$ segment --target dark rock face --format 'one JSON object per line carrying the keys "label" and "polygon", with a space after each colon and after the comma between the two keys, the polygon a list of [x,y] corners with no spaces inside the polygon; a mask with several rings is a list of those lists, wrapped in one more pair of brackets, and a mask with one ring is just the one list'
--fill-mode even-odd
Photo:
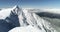
{"label": "dark rock face", "polygon": [[18,16],[19,15],[15,14],[11,11],[11,13],[9,17],[6,17],[6,19],[0,19],[0,32],[7,32],[13,28],[16,27],[20,26]]}
{"label": "dark rock face", "polygon": [[35,13],[41,17],[45,17],[54,18],[59,18],[60,20],[60,14],[55,14],[46,12],[43,12],[39,13]]}
{"label": "dark rock face", "polygon": [[11,11],[9,12],[12,12],[8,15],[10,16],[8,16],[4,19],[0,19],[0,32],[7,32],[12,29],[16,27],[20,26],[18,15],[19,10],[20,11],[18,6],[17,6]]}
{"label": "dark rock face", "polygon": [[18,15],[14,13],[11,11],[11,13],[9,17],[8,17],[11,23],[12,21],[13,25],[17,26],[21,26],[19,24],[19,20]]}
{"label": "dark rock face", "polygon": [[9,28],[8,26],[10,25],[4,20],[0,19],[0,32],[8,32]]}

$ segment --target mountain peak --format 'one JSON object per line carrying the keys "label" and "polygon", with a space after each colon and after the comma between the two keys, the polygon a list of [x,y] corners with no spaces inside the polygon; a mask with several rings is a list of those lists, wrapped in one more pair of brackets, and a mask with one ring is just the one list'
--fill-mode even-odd
{"label": "mountain peak", "polygon": [[16,5],[12,8],[12,12],[18,15],[21,13],[22,9],[23,8],[21,8],[17,5]]}
{"label": "mountain peak", "polygon": [[19,7],[20,6],[16,5],[12,8],[14,9],[19,8]]}

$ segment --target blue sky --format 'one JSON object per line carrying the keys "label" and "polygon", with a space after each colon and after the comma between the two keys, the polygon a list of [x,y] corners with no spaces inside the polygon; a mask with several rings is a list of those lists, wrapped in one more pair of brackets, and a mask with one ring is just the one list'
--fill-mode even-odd
{"label": "blue sky", "polygon": [[[11,7],[12,7],[17,4],[18,6],[19,4],[19,7],[30,8],[60,8],[60,0],[0,0],[0,8]],[[17,2],[18,2],[19,3],[17,3]]]}

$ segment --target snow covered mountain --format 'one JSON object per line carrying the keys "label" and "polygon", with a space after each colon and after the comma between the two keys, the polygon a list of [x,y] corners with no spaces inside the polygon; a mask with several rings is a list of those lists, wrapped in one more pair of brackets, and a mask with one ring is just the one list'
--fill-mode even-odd
{"label": "snow covered mountain", "polygon": [[18,16],[19,11],[18,13],[19,9],[17,5],[16,7],[6,9],[2,9],[0,12],[0,32],[7,32],[11,29],[15,27],[16,27],[20,26]]}
{"label": "snow covered mountain", "polygon": [[[18,32],[19,31],[19,32],[30,32],[31,31],[31,32],[33,31],[33,32],[56,32],[56,30],[52,27],[52,25],[47,21],[41,18],[41,17],[34,13],[29,11],[28,9],[22,9],[20,14],[19,14],[19,23],[20,23],[20,27],[15,28],[8,32]],[[37,30],[34,30],[34,28],[37,28]],[[33,28],[33,27],[35,27]],[[29,28],[28,27],[29,27]],[[27,28],[28,28],[28,29]],[[24,31],[23,31],[24,30]]]}
{"label": "snow covered mountain", "polygon": [[[46,15],[42,13],[42,16],[41,13],[42,11],[38,9],[31,9],[19,8],[18,6],[14,6],[13,8],[2,9],[0,12],[0,29],[1,27],[0,32],[58,32],[55,28],[54,26],[56,25],[52,25],[55,23],[51,24],[52,20],[50,23],[47,19],[46,21],[46,18],[41,17],[44,16],[46,17]],[[57,17],[60,15],[58,14],[59,15],[55,17]],[[39,12],[38,13],[38,11],[39,11]],[[41,11],[41,12],[40,13],[40,11]],[[43,10],[43,12],[44,12],[44,11]],[[50,12],[49,14],[50,15]],[[55,15],[53,17],[56,15],[52,14]],[[47,14],[47,15],[48,15],[48,14]],[[49,16],[49,17],[50,17],[50,16]]]}

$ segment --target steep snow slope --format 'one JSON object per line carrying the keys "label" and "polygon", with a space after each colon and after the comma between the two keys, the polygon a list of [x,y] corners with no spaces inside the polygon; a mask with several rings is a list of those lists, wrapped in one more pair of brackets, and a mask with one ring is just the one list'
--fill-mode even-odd
{"label": "steep snow slope", "polygon": [[10,8],[6,9],[4,9],[0,11],[0,19],[4,19],[8,16],[9,16],[10,13],[12,9]]}
{"label": "steep snow slope", "polygon": [[20,12],[19,12],[21,9],[20,10],[18,6],[14,6],[13,8],[2,9],[0,12],[0,19],[4,19],[9,16],[10,16],[10,13],[13,12],[13,13],[18,15]]}
{"label": "steep snow slope", "polygon": [[[15,28],[9,31],[9,32],[13,32],[16,31],[16,32],[25,32],[25,31],[28,32],[28,31],[31,31],[32,32],[31,30],[34,30],[33,32],[35,31],[34,28],[31,29],[31,26],[34,27],[38,29],[36,31],[38,32],[38,31],[43,31],[43,32],[56,32],[56,30],[52,27],[51,23],[48,22],[49,22],[43,19],[34,13],[29,12],[27,9],[22,9],[22,13],[20,13],[20,15],[19,15],[19,20],[20,20],[19,22],[20,22],[20,24],[22,26]],[[30,25],[31,25],[29,28],[28,27]],[[26,31],[26,30],[28,30],[28,31]],[[24,30],[24,31],[21,31]],[[27,29],[25,30],[25,29]],[[19,30],[17,31],[17,30]],[[21,28],[22,27],[22,28]],[[27,27],[27,28],[26,28]],[[27,28],[28,28],[28,29]]]}
{"label": "steep snow slope", "polygon": [[[12,8],[8,8],[8,9],[3,9],[0,11],[0,27],[1,29],[0,29],[0,32],[8,32],[9,31],[9,32],[57,32],[56,29],[53,27],[53,25],[51,24],[52,23],[40,17],[40,16],[38,16],[37,14],[35,14],[35,12],[38,13],[38,11],[41,11],[42,12],[41,10],[38,9],[32,9],[32,10],[29,10],[29,9],[23,9],[23,8],[21,9],[21,8],[19,8],[18,6],[16,6]],[[34,11],[36,11],[34,12]],[[43,11],[44,12],[44,11]],[[15,28],[16,27],[16,28]],[[12,30],[11,30],[12,29]]]}
{"label": "steep snow slope", "polygon": [[45,32],[41,30],[40,30],[37,28],[30,25],[29,26],[21,27],[17,27],[13,29],[10,31],[8,32]]}
{"label": "steep snow slope", "polygon": [[45,21],[46,20],[52,24],[55,29],[59,32],[60,32],[60,19],[54,18],[42,17]]}

